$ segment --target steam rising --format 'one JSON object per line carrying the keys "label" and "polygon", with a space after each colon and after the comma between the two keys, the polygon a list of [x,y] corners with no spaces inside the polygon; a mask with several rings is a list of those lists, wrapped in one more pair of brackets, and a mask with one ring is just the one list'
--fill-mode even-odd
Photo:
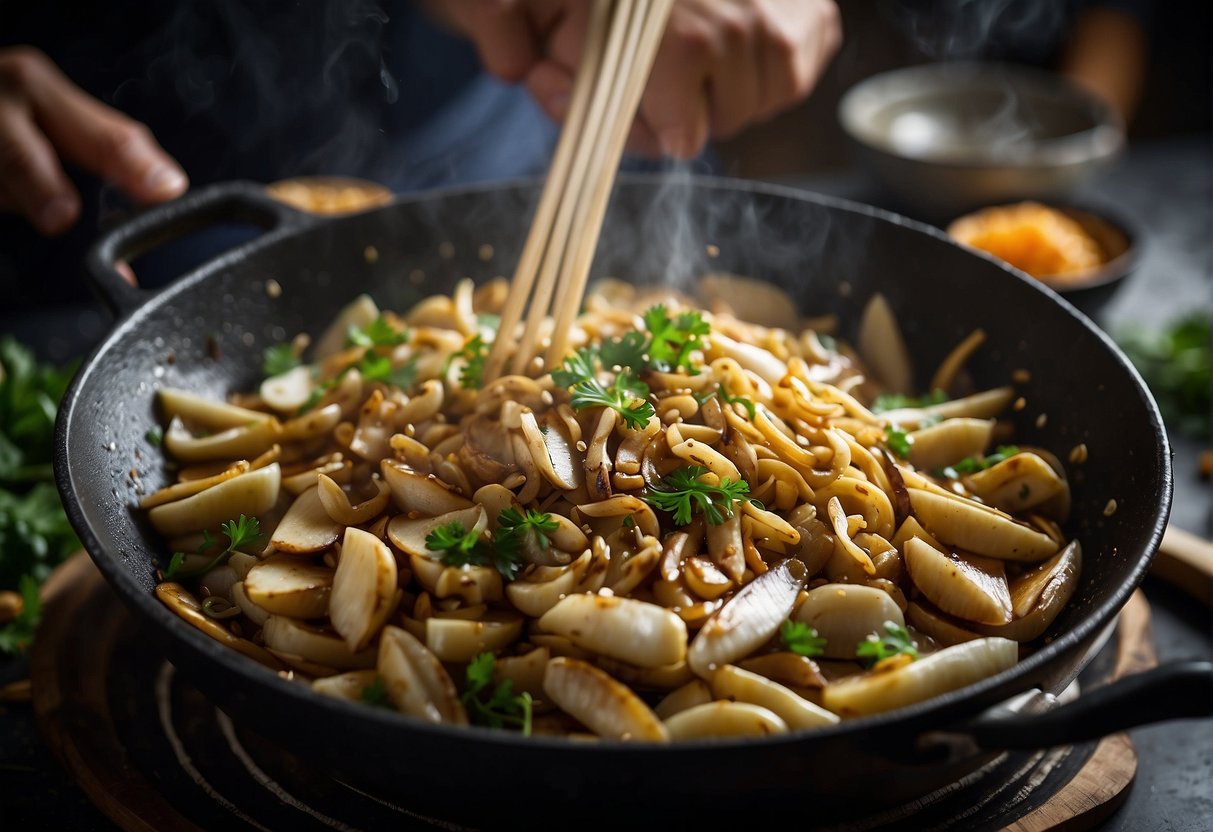
{"label": "steam rising", "polygon": [[1057,38],[1066,22],[1066,4],[1052,0],[937,0],[922,2],[918,0],[898,0],[893,6],[893,16],[924,55],[935,60],[965,60],[999,54],[1013,44],[1029,42],[1036,44],[1053,42]]}

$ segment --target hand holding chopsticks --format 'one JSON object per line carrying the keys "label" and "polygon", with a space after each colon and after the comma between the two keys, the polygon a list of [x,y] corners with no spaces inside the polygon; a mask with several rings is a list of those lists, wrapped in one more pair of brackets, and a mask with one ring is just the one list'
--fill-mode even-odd
{"label": "hand holding chopsticks", "polygon": [[[511,373],[525,373],[535,358],[550,315],[549,343],[542,364],[547,369],[559,363],[568,349],[567,335],[581,302],[609,197],[625,143],[674,0],[594,0],[585,48],[574,82],[570,108],[531,228],[514,275],[513,285],[484,374],[485,382],[498,378],[509,359]],[[525,308],[528,312],[520,339],[514,339]]]}

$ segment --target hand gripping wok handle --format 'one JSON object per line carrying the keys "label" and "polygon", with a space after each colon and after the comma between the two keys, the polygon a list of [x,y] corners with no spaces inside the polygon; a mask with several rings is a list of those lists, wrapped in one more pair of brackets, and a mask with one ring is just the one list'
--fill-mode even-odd
{"label": "hand gripping wok handle", "polygon": [[104,233],[90,249],[85,258],[85,270],[87,278],[109,308],[117,315],[129,314],[154,293],[134,286],[123,277],[116,265],[196,230],[216,224],[238,222],[259,226],[269,232],[301,226],[309,222],[309,216],[269,197],[262,185],[253,182],[238,181],[214,185],[190,192],[178,199],[152,207]]}
{"label": "hand gripping wok handle", "polygon": [[960,729],[979,746],[992,749],[1036,749],[1093,740],[1134,727],[1167,720],[1213,716],[1213,662],[1205,660],[1185,660],[1166,664],[1147,671],[1126,676],[1082,694],[1074,701],[1042,714],[1022,714],[996,709],[979,716]]}

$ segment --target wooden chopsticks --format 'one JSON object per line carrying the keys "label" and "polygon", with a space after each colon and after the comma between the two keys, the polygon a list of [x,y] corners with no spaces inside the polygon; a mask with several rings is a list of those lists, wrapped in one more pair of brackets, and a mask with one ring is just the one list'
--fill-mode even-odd
{"label": "wooden chopsticks", "polygon": [[[552,322],[542,370],[558,365],[568,350],[568,333],[580,307],[609,198],[626,141],[674,0],[593,0],[584,53],[575,77],[569,110],[524,248],[518,263],[495,342],[487,360],[483,379],[487,382],[499,377],[509,359],[511,373],[524,374],[535,359],[550,315]],[[528,312],[519,338],[517,333],[524,309]]]}

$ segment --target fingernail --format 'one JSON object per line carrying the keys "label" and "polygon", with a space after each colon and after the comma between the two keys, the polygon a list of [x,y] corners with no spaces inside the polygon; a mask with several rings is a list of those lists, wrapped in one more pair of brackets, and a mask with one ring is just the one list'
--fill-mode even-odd
{"label": "fingernail", "polygon": [[61,195],[53,198],[42,206],[35,219],[35,224],[41,233],[49,235],[57,234],[66,230],[74,221],[78,212],[78,204],[76,199],[70,196]]}
{"label": "fingernail", "polygon": [[183,173],[173,166],[161,164],[154,167],[146,174],[143,183],[143,192],[150,196],[170,198],[178,195],[186,189],[187,181]]}

